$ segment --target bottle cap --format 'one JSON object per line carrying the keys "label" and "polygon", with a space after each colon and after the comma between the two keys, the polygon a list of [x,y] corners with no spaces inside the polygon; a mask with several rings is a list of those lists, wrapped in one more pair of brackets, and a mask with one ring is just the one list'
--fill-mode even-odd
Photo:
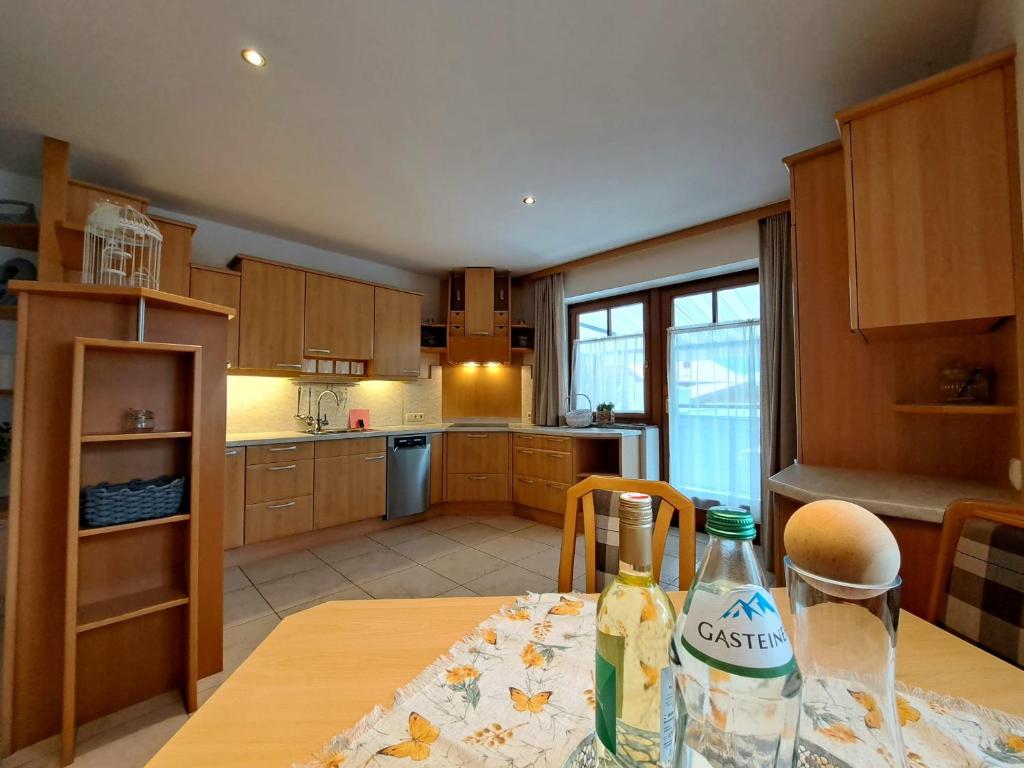
{"label": "bottle cap", "polygon": [[749,511],[736,507],[716,506],[710,508],[707,513],[706,532],[710,535],[737,540],[752,540],[755,536],[755,526],[752,516]]}
{"label": "bottle cap", "polygon": [[653,520],[652,507],[652,499],[648,494],[628,492],[620,494],[618,510],[620,523],[624,523],[636,526],[649,525]]}

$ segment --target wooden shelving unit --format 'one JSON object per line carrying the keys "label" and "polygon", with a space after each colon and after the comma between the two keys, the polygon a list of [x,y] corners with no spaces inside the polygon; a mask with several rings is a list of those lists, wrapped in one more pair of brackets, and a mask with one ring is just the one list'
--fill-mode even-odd
{"label": "wooden shelving unit", "polygon": [[0,227],[0,246],[35,252],[38,248],[39,228],[38,223],[2,223]]}
{"label": "wooden shelving unit", "polygon": [[1014,405],[984,404],[958,404],[936,403],[902,403],[893,405],[893,410],[898,413],[930,415],[983,415],[987,416],[1002,415],[1014,415],[1018,413],[1018,407]]}
{"label": "wooden shelving unit", "polygon": [[[64,627],[64,656],[61,761],[66,766],[74,760],[76,729],[86,699],[104,695],[94,668],[95,660],[114,661],[120,647],[143,649],[134,664],[145,664],[146,674],[180,687],[187,711],[196,710],[198,667],[198,496],[201,363],[202,346],[75,337],[72,375]],[[187,495],[178,514],[161,518],[96,528],[80,528],[80,489],[104,481],[113,483],[168,474],[186,476]],[[150,403],[157,423],[153,432],[129,433],[118,431],[125,409]],[[185,655],[178,659],[174,648]]]}

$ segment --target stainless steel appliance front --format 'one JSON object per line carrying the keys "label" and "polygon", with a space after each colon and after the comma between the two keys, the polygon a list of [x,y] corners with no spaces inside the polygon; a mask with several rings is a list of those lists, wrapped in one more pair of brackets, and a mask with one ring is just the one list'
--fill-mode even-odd
{"label": "stainless steel appliance front", "polygon": [[430,505],[430,441],[428,435],[401,435],[389,436],[387,442],[388,453],[387,480],[387,502],[385,520],[391,520],[426,512]]}

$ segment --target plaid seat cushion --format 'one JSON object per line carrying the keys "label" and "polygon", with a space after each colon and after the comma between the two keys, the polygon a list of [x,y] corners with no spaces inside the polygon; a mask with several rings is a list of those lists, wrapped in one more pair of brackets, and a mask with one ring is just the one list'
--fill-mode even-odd
{"label": "plaid seat cushion", "polygon": [[[600,591],[618,575],[619,558],[619,525],[618,514],[619,492],[598,490],[593,492],[596,524],[596,588]],[[652,508],[656,515],[661,503],[660,497],[652,496]]]}
{"label": "plaid seat cushion", "polygon": [[1018,666],[1024,665],[1024,528],[1007,525],[984,519],[973,518],[966,521],[958,542],[947,592],[947,598],[943,623],[945,627]]}

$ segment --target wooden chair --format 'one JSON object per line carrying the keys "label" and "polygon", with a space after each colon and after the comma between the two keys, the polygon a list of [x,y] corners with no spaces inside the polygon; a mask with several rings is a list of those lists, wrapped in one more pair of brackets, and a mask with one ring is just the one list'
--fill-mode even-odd
{"label": "wooden chair", "polygon": [[596,592],[596,518],[593,491],[636,492],[660,498],[661,502],[656,512],[653,536],[653,573],[655,581],[659,581],[664,553],[672,516],[675,512],[679,517],[679,557],[680,563],[679,590],[687,590],[692,582],[696,552],[695,513],[694,503],[666,482],[601,476],[594,475],[584,479],[567,490],[566,509],[564,519],[558,586],[560,592],[572,591],[573,574],[577,529],[577,511],[581,501],[586,559],[586,592]]}
{"label": "wooden chair", "polygon": [[947,507],[944,517],[935,570],[925,619],[932,623],[937,623],[944,610],[952,570],[957,548],[965,522],[971,518],[979,518],[1011,526],[1024,528],[1024,507],[1000,502],[964,499],[954,502]]}

